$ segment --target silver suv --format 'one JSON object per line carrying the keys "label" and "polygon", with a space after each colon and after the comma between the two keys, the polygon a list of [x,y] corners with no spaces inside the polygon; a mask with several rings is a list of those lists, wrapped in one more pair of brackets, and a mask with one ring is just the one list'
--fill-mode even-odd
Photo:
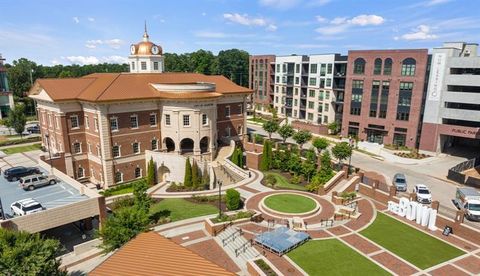
{"label": "silver suv", "polygon": [[48,176],[40,174],[35,174],[33,175],[25,176],[20,179],[20,183],[19,186],[23,188],[25,190],[29,190],[31,191],[39,187],[56,184],[57,180],[52,176]]}
{"label": "silver suv", "polygon": [[402,173],[399,173],[395,174],[392,182],[395,187],[397,191],[406,192],[407,190],[407,183],[406,176]]}

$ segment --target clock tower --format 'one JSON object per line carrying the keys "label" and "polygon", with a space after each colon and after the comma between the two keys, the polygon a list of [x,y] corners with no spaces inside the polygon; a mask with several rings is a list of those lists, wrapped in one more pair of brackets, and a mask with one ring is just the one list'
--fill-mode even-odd
{"label": "clock tower", "polygon": [[149,36],[147,32],[147,27],[145,22],[145,28],[142,41],[136,44],[132,44],[130,48],[130,54],[128,58],[129,62],[130,72],[133,73],[162,73],[164,70],[164,62],[163,51],[160,45],[157,45],[149,41]]}

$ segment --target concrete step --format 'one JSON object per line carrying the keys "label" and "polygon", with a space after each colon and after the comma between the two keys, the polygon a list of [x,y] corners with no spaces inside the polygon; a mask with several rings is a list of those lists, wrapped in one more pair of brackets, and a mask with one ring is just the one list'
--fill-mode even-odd
{"label": "concrete step", "polygon": [[[222,246],[227,254],[239,267],[243,272],[247,273],[246,266],[247,261],[258,256],[259,255],[258,251],[254,248],[250,246],[248,240],[246,239],[236,231],[238,231],[236,227],[229,227],[224,231],[214,238],[220,246]],[[241,247],[244,243],[247,243],[245,251],[241,250],[238,255],[235,254],[235,250]],[[228,238],[224,247],[222,240],[228,237]],[[235,239],[231,238],[231,237],[234,232]]]}

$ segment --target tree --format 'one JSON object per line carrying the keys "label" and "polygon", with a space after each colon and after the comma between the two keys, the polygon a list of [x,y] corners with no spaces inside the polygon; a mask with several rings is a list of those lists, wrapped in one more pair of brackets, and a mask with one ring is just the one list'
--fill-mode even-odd
{"label": "tree", "polygon": [[288,166],[288,170],[293,174],[297,174],[301,173],[302,167],[302,162],[300,156],[297,154],[291,154],[290,157],[287,162]]}
{"label": "tree", "polygon": [[272,156],[273,158],[271,143],[269,140],[264,140],[263,149],[262,155],[260,163],[260,168],[258,168],[262,171],[266,171],[270,169],[272,164],[271,165]]}
{"label": "tree", "polygon": [[240,166],[238,167],[243,168],[243,151],[241,147],[237,147],[236,151],[237,153],[237,166]]}
{"label": "tree", "polygon": [[192,186],[194,189],[198,188],[200,181],[198,173],[198,166],[195,160],[192,160],[191,176],[191,180]]}
{"label": "tree", "polygon": [[332,134],[337,134],[338,132],[338,130],[339,126],[337,122],[335,122],[337,121],[333,122],[329,124],[328,123],[328,128]]}
{"label": "tree", "polygon": [[50,239],[44,239],[37,233],[33,234],[23,231],[16,231],[0,228],[0,272],[4,275],[67,275],[66,271],[60,269],[61,262],[56,258],[60,251],[60,244],[58,240]]}
{"label": "tree", "polygon": [[318,150],[319,156],[323,150],[327,148],[329,144],[327,139],[323,138],[315,138],[312,143],[314,147]]}
{"label": "tree", "polygon": [[185,167],[184,183],[183,183],[185,187],[192,187],[193,183],[192,182],[192,169],[191,164],[188,157],[187,156]]}
{"label": "tree", "polygon": [[321,155],[320,164],[320,171],[322,174],[329,175],[333,173],[331,159],[330,155],[328,151],[326,151]]}
{"label": "tree", "polygon": [[226,191],[226,205],[228,210],[236,210],[240,208],[240,204],[241,202],[240,197],[240,193],[234,189],[231,188]]}
{"label": "tree", "polygon": [[306,130],[301,130],[297,132],[291,137],[296,141],[296,142],[299,146],[300,151],[301,151],[304,143],[310,140],[312,136],[310,132]]}
{"label": "tree", "polygon": [[228,50],[223,50],[219,52],[217,57],[218,63],[218,73],[228,78],[232,81],[239,85],[247,87],[248,85],[249,56],[248,52],[242,50],[234,49]]}
{"label": "tree", "polygon": [[332,152],[333,156],[339,160],[340,165],[343,164],[343,161],[352,155],[352,148],[348,142],[341,142],[337,144],[332,148]]}
{"label": "tree", "polygon": [[207,190],[210,184],[210,178],[208,169],[207,164],[207,162],[204,162],[204,167],[202,179],[202,184]]}
{"label": "tree", "polygon": [[316,173],[316,164],[312,162],[307,161],[303,161],[301,167],[302,174],[306,177],[308,182],[309,182],[311,177]]}
{"label": "tree", "polygon": [[116,210],[107,220],[104,226],[98,232],[98,236],[102,238],[102,247],[105,253],[109,252],[121,247],[124,244],[139,234],[148,230],[148,227],[150,223],[150,219],[147,213],[143,209],[132,207],[125,207]]}
{"label": "tree", "polygon": [[277,121],[273,120],[269,120],[263,124],[263,129],[268,133],[269,139],[271,139],[271,135],[279,129],[279,125]]}
{"label": "tree", "polygon": [[146,181],[148,186],[153,186],[155,183],[155,166],[152,156],[148,164],[147,168],[147,172]]}
{"label": "tree", "polygon": [[16,133],[22,136],[24,131],[25,131],[26,119],[25,110],[24,105],[18,104],[16,104],[12,110],[11,110],[7,119],[9,121],[8,125],[9,125],[14,129]]}
{"label": "tree", "polygon": [[292,126],[288,124],[285,124],[279,128],[277,132],[283,139],[283,143],[285,143],[288,138],[292,137],[293,133],[294,135],[294,130]]}
{"label": "tree", "polygon": [[141,181],[136,182],[133,186],[133,190],[134,206],[136,208],[143,211],[148,214],[150,208],[151,202],[151,198],[147,195],[148,185],[146,181],[141,180]]}

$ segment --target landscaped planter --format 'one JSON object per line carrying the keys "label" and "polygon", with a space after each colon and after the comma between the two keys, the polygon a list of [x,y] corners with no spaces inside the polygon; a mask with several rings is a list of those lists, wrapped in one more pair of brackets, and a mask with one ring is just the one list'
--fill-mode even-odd
{"label": "landscaped planter", "polygon": [[319,195],[324,195],[329,191],[342,180],[345,174],[345,171],[339,171],[324,185],[319,187],[318,192]]}
{"label": "landscaped planter", "polygon": [[[256,259],[250,260],[247,263],[247,270],[249,274],[249,275],[256,276],[283,276],[284,274],[279,271],[269,260],[262,256]],[[263,265],[258,265],[259,261],[263,261]]]}
{"label": "landscaped planter", "polygon": [[224,230],[229,226],[243,223],[248,222],[254,218],[260,216],[261,214],[262,213],[254,212],[252,216],[247,218],[244,218],[228,221],[223,222],[215,223],[209,218],[204,220],[205,229],[210,235],[215,236],[219,234],[220,232]]}

